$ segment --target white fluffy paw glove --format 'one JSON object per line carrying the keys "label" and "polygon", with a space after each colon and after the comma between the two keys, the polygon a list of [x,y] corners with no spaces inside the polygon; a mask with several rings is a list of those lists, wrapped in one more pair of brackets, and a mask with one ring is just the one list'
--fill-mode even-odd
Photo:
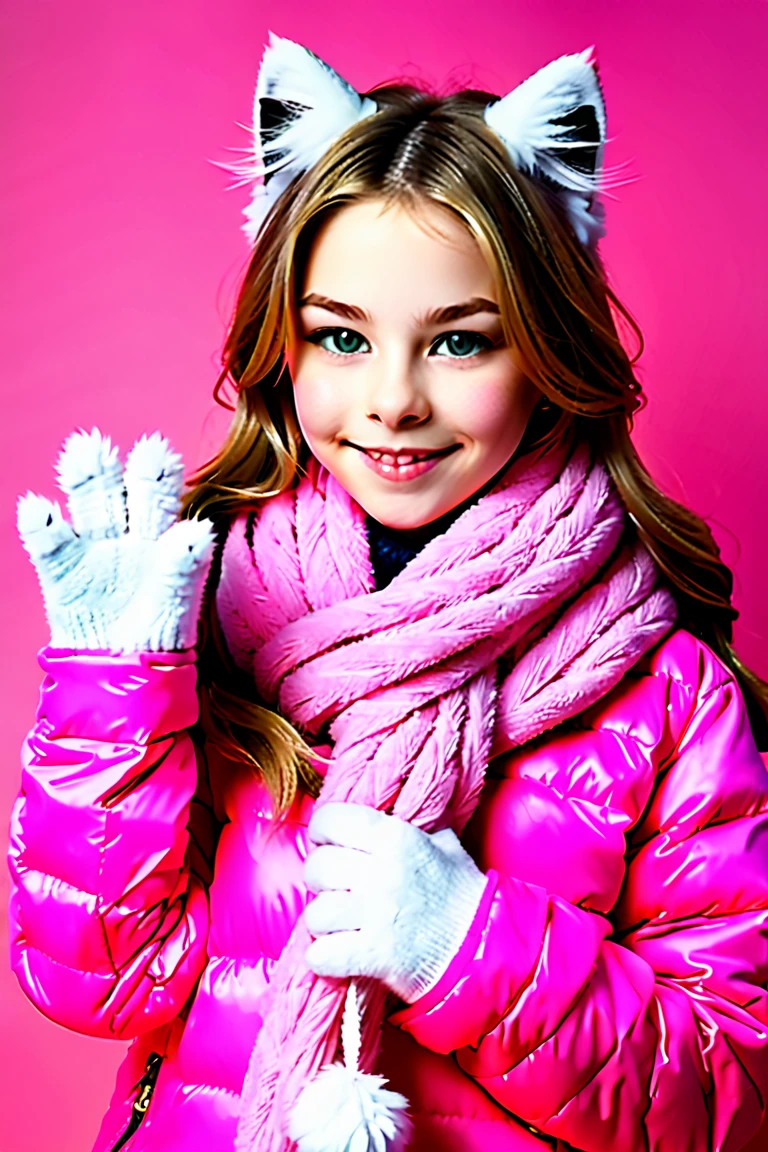
{"label": "white fluffy paw glove", "polygon": [[315,938],[305,954],[308,967],[317,974],[334,977],[367,976],[381,980],[402,999],[411,1004],[437,983],[465,938],[481,900],[487,880],[451,830],[429,834],[408,823],[364,805],[331,802],[316,809],[307,828],[310,839],[319,845],[306,858],[304,874],[306,885],[316,896],[304,911],[306,927]]}
{"label": "white fluffy paw glove", "polygon": [[33,562],[41,584],[53,646],[116,651],[171,651],[195,647],[202,596],[215,545],[211,521],[178,520],[182,482],[182,460],[159,433],[141,437],[134,445],[123,469],[110,439],[94,428],[90,434],[79,429],[66,440],[57,463],[59,484],[66,495],[71,525],[63,518],[59,505],[29,491],[18,500],[17,523],[21,539]]}

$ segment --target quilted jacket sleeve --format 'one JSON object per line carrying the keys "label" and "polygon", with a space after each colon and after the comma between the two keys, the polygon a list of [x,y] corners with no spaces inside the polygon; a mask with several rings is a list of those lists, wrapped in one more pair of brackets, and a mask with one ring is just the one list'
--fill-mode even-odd
{"label": "quilted jacket sleeve", "polygon": [[710,654],[698,680],[688,687],[687,721],[669,756],[656,766],[656,784],[628,840],[624,887],[611,916],[603,916],[513,877],[494,874],[467,940],[438,985],[421,1000],[391,1018],[424,1046],[440,1052],[453,1052],[461,1068],[507,1109],[537,1129],[587,1152],[737,1152],[758,1128],[768,1094],[768,773],[751,735],[743,697],[728,670]]}
{"label": "quilted jacket sleeve", "polygon": [[208,923],[207,883],[210,878],[211,814],[198,780],[198,760],[188,729],[198,719],[194,652],[110,654],[46,648],[38,658],[45,674],[36,721],[22,748],[22,785],[12,812],[9,862],[11,874],[11,962],[23,990],[44,1015],[67,1027],[93,1036],[126,1039],[171,1020],[184,1006],[204,966]]}

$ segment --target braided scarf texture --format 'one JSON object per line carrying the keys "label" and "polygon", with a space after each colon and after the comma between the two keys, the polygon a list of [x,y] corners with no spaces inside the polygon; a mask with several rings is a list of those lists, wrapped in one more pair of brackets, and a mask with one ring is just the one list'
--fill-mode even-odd
{"label": "braided scarf texture", "polygon": [[[562,443],[537,459],[524,456],[513,462],[494,488],[468,507],[445,532],[430,540],[385,589],[375,590],[363,509],[314,457],[296,487],[263,503],[255,517],[242,514],[233,520],[224,549],[216,604],[227,643],[238,665],[252,673],[261,697],[287,717],[311,743],[329,742],[333,753],[318,802],[343,801],[372,805],[431,832],[451,826],[459,835],[478,803],[488,761],[573,716],[603,696],[675,624],[676,604],[647,548],[624,533],[628,517],[605,466],[585,444]],[[301,917],[274,967],[244,1085],[236,1148],[245,1152],[291,1152],[287,1118],[303,1086],[336,1056],[347,981],[314,976],[302,959],[311,939]],[[373,1071],[385,1004],[382,987],[363,980],[361,1069]]]}

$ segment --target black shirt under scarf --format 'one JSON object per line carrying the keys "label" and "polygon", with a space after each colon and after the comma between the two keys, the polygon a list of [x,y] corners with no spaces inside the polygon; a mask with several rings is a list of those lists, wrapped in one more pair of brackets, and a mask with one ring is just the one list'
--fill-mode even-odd
{"label": "black shirt under scarf", "polygon": [[365,523],[369,544],[376,591],[386,587],[394,578],[421,550],[429,541],[446,530],[469,506],[494,486],[498,478],[498,473],[484,486],[461,504],[438,519],[420,528],[403,530],[389,528],[366,514]]}
{"label": "black shirt under scarf", "polygon": [[388,585],[397,574],[417,555],[420,547],[404,540],[411,534],[390,529],[366,515],[366,524],[376,591],[380,590]]}

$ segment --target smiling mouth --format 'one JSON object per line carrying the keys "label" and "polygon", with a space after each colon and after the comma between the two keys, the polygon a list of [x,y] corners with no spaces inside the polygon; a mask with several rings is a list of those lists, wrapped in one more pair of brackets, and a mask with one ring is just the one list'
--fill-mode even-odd
{"label": "smiling mouth", "polygon": [[458,444],[454,444],[442,449],[399,449],[394,451],[383,448],[367,448],[348,441],[342,441],[341,443],[354,448],[363,454],[383,464],[400,467],[448,455],[462,447]]}

